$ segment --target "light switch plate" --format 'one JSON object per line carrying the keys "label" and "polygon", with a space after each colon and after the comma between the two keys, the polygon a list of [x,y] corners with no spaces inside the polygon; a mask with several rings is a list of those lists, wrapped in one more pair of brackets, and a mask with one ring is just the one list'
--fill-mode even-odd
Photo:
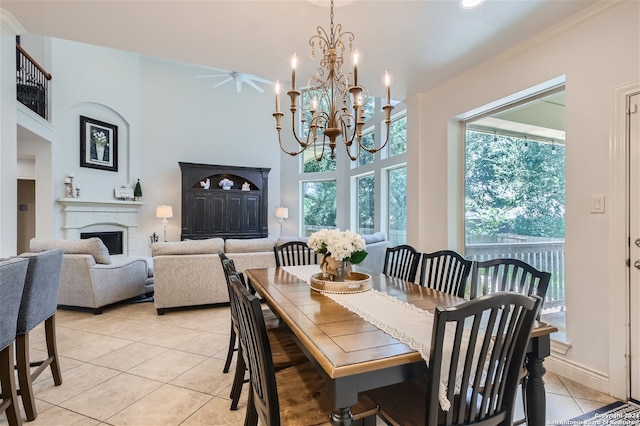
{"label": "light switch plate", "polygon": [[604,213],[605,211],[605,196],[603,195],[593,195],[591,198],[591,213]]}

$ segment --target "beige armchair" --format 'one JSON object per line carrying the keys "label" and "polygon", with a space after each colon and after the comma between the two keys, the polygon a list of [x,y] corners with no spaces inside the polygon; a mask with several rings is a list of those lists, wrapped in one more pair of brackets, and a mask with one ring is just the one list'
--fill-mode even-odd
{"label": "beige armchair", "polygon": [[100,314],[105,306],[144,294],[150,269],[144,258],[136,258],[112,259],[109,255],[107,248],[99,238],[94,238],[79,240],[48,240],[35,238],[30,241],[30,252],[39,252],[59,248],[63,249],[64,253],[60,284],[58,295],[58,305],[63,306],[90,308],[96,314]]}

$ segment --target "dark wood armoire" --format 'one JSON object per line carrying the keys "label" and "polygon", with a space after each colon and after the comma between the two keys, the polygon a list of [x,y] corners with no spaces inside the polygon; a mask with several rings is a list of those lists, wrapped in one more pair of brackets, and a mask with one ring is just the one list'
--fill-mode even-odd
{"label": "dark wood armoire", "polygon": [[182,175],[182,226],[181,239],[201,239],[217,237],[224,238],[263,238],[268,237],[267,211],[268,207],[268,175],[271,168],[242,167],[179,162]]}

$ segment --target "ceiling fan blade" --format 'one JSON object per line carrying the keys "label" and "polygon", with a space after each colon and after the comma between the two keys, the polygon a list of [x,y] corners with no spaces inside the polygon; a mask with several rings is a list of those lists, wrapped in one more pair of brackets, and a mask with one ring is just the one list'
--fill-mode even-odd
{"label": "ceiling fan blade", "polygon": [[229,77],[229,74],[212,74],[208,75],[202,75],[196,76],[196,78],[200,78],[217,77]]}
{"label": "ceiling fan blade", "polygon": [[253,80],[249,79],[244,79],[244,82],[251,86],[252,87],[256,90],[261,93],[264,92],[264,89],[257,85]]}
{"label": "ceiling fan blade", "polygon": [[228,82],[233,80],[233,78],[232,77],[228,77],[228,78],[214,85],[213,84],[213,88],[216,88]]}
{"label": "ceiling fan blade", "polygon": [[268,84],[274,84],[274,82],[270,80],[258,77],[254,75],[246,75],[247,79],[256,82]]}
{"label": "ceiling fan blade", "polygon": [[243,80],[239,78],[235,78],[236,86],[237,93],[241,93],[242,89],[242,86]]}

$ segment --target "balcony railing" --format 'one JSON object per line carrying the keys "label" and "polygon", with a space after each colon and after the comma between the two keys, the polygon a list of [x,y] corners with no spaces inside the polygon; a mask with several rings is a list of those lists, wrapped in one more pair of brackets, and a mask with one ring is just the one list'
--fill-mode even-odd
{"label": "balcony railing", "polygon": [[48,119],[48,83],[51,78],[51,74],[47,73],[19,44],[16,44],[16,61],[17,83],[17,100],[45,119]]}
{"label": "balcony railing", "polygon": [[515,258],[524,261],[540,270],[550,272],[551,277],[544,304],[544,310],[565,310],[564,283],[565,260],[564,255],[565,244],[563,240],[552,242],[499,243],[475,244],[467,244],[465,254],[466,258],[476,261],[481,261],[498,258]]}

